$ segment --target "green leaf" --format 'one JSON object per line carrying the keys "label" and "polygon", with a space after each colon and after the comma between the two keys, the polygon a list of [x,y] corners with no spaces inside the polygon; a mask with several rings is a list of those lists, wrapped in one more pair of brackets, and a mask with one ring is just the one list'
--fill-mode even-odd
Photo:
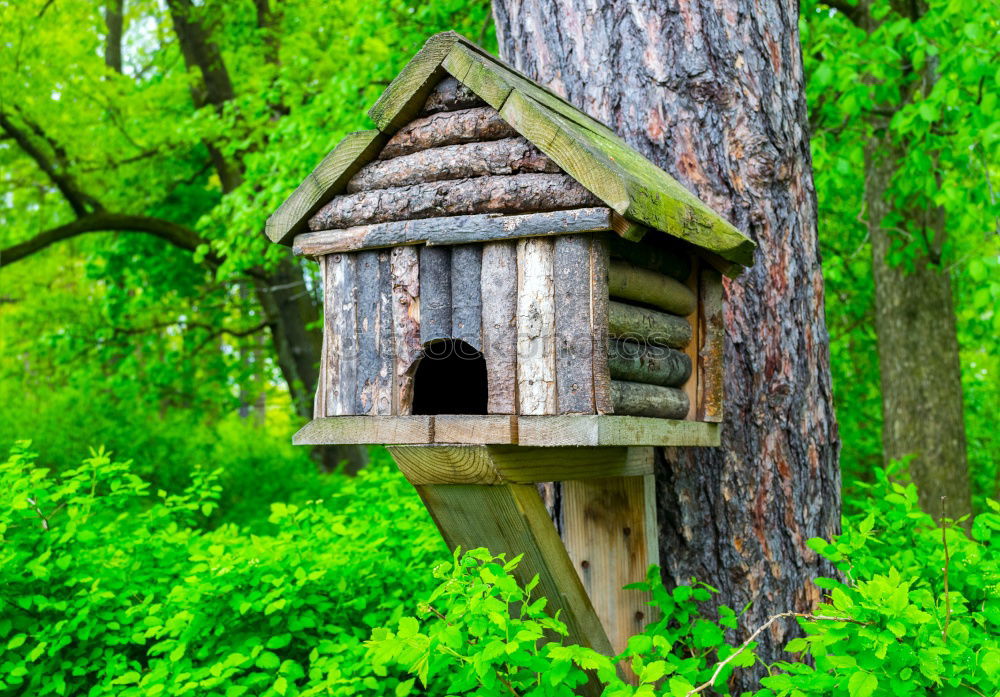
{"label": "green leaf", "polygon": [[853,674],[849,680],[848,685],[848,690],[851,697],[869,697],[874,693],[878,686],[878,681],[876,677],[870,673],[860,671]]}

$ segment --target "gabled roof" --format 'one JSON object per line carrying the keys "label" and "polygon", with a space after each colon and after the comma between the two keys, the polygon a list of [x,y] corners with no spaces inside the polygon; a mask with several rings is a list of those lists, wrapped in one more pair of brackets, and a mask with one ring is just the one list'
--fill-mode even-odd
{"label": "gabled roof", "polygon": [[664,232],[742,266],[752,265],[755,244],[666,173],[628,145],[609,128],[490,55],[454,31],[433,35],[397,76],[368,112],[378,129],[348,134],[267,221],[266,232],[271,241],[289,245],[293,236],[305,229],[307,220],[335,195],[342,193],[349,179],[364,165],[371,161],[395,132],[416,117],[435,84],[451,74],[495,110],[514,129],[627,221]]}

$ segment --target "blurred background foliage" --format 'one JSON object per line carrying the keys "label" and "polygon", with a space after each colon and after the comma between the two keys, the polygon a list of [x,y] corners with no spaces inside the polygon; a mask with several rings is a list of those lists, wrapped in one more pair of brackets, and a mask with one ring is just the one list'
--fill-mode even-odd
{"label": "blurred background foliage", "polygon": [[[234,507],[244,493],[264,501],[288,500],[317,482],[308,454],[287,444],[299,424],[253,284],[285,256],[261,234],[265,218],[348,130],[370,127],[365,110],[430,33],[452,28],[496,51],[488,3],[459,0],[417,4],[386,0],[359,5],[349,2],[188,2],[32,0],[0,5],[0,114],[9,126],[0,136],[0,247],[6,248],[95,212],[138,215],[176,223],[198,235],[195,249],[124,231],[73,236],[3,268],[0,284],[0,445],[30,437],[44,467],[77,461],[86,446],[103,444],[121,457],[134,458],[156,486],[177,484],[196,462],[222,467]],[[869,108],[909,79],[893,65],[935,60],[939,78],[932,88],[895,105],[890,131],[908,147],[892,186],[900,206],[939,205],[948,210],[948,234],[943,263],[953,282],[970,465],[977,508],[998,490],[996,415],[1000,410],[997,339],[1000,332],[997,210],[996,19],[986,5],[965,0],[940,3],[916,22],[889,16],[875,31],[862,30],[848,18],[854,7],[808,1],[801,12],[837,413],[843,440],[842,462],[849,503],[854,481],[868,481],[882,458],[880,386],[870,242],[864,220],[864,145],[871,132]],[[231,85],[231,98],[218,105],[204,100],[202,79],[185,64],[176,18],[197,22],[220,51]],[[295,261],[302,278],[299,294],[318,300],[314,266]],[[905,265],[915,240],[902,234],[894,246],[895,263]],[[239,163],[240,177],[224,182],[213,157]],[[120,57],[113,51],[116,7],[121,13]]]}

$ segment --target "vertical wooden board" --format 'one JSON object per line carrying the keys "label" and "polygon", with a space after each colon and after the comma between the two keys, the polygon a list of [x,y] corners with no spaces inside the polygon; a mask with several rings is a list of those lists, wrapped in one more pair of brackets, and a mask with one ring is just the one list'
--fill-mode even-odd
{"label": "vertical wooden board", "polygon": [[478,350],[482,350],[482,299],[481,278],[482,252],[479,244],[455,246],[451,248],[451,291],[452,313],[452,334],[453,338],[462,340]]}
{"label": "vertical wooden board", "polygon": [[464,549],[485,547],[496,553],[503,553],[510,559],[519,554],[525,554],[515,574],[521,583],[527,583],[537,573],[540,581],[533,595],[548,597],[547,611],[552,614],[558,611],[569,632],[566,642],[588,646],[605,655],[611,655],[611,646],[598,617],[534,486],[530,484],[509,484],[493,486],[463,484],[417,485],[417,490],[450,548],[460,546]]}
{"label": "vertical wooden board", "polygon": [[562,537],[569,556],[580,577],[615,652],[620,652],[626,648],[629,637],[641,632],[650,619],[649,594],[634,590],[622,590],[626,584],[644,580],[649,565],[658,561],[653,552],[656,542],[655,509],[651,490],[653,477],[643,476],[567,481],[562,484]]}
{"label": "vertical wooden board", "polygon": [[592,364],[593,388],[596,412],[600,414],[608,414],[613,413],[610,372],[608,364],[608,335],[609,331],[608,312],[609,303],[608,274],[609,254],[606,236],[595,235],[592,242],[590,260],[591,330],[593,338]]}
{"label": "vertical wooden board", "polygon": [[[328,353],[328,336],[329,330],[324,317],[322,342],[316,389],[314,400],[314,406],[313,419],[325,418],[326,399],[325,399]],[[325,289],[328,283],[327,275],[326,256],[319,257],[321,291],[325,294]]]}
{"label": "vertical wooden board", "polygon": [[724,343],[723,292],[722,277],[719,271],[703,265],[700,272],[699,293],[699,322],[700,348],[698,358],[698,419],[707,422],[721,422],[723,418],[724,388]]}
{"label": "vertical wooden board", "polygon": [[391,264],[389,250],[383,249],[378,251],[379,276],[378,293],[379,317],[376,333],[378,341],[377,371],[374,394],[374,415],[393,415],[394,373],[394,354]]}
{"label": "vertical wooden board", "polygon": [[355,395],[354,414],[375,415],[374,407],[377,379],[379,356],[379,273],[378,252],[369,250],[356,253],[357,317],[356,333],[358,352],[357,382]]}
{"label": "vertical wooden board", "polygon": [[580,235],[560,236],[554,240],[554,263],[555,354],[558,413],[595,413],[594,397],[593,362],[594,341],[591,326],[591,285],[590,264],[592,237]]}
{"label": "vertical wooden board", "polygon": [[[689,398],[689,408],[684,420],[695,420],[699,417],[697,408],[700,374],[698,353],[701,342],[699,322],[699,309],[696,304],[694,311],[685,318],[692,328],[692,340],[684,350],[691,360],[692,369],[691,375],[682,388]],[[692,257],[691,272],[685,284],[697,297],[701,263],[697,257]]]}
{"label": "vertical wooden board", "polygon": [[482,249],[481,285],[483,326],[483,352],[487,368],[488,392],[488,414],[517,414],[517,242],[497,242],[485,244]]}
{"label": "vertical wooden board", "polygon": [[327,256],[328,283],[325,289],[325,324],[329,339],[329,351],[327,365],[326,416],[354,415],[357,378],[356,310],[357,301],[356,293],[355,254],[336,254]]}
{"label": "vertical wooden board", "polygon": [[419,277],[421,314],[420,331],[420,342],[425,345],[432,340],[451,338],[452,319],[450,247],[433,247],[421,246],[419,250]]}
{"label": "vertical wooden board", "polygon": [[519,403],[519,413],[535,415],[557,413],[557,400],[555,373],[555,322],[553,268],[554,247],[552,239],[530,238],[518,240],[517,346],[517,383]]}
{"label": "vertical wooden board", "polygon": [[392,249],[389,259],[391,282],[391,306],[393,358],[392,414],[407,415],[411,413],[412,399],[412,377],[408,371],[421,352],[420,331],[419,269],[418,254],[416,247],[400,246]]}

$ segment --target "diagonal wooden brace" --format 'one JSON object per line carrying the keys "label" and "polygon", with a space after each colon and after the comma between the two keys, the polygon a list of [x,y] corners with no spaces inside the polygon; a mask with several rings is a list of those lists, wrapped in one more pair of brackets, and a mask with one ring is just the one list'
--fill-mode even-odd
{"label": "diagonal wooden brace", "polygon": [[[628,637],[642,631],[649,618],[648,594],[622,588],[627,584],[644,580],[648,565],[657,561],[652,448],[637,447],[403,446],[390,446],[389,451],[421,497],[450,548],[486,547],[495,553],[525,556],[516,573],[522,584],[539,574],[538,592],[548,598],[551,612],[559,611],[569,631],[569,640],[611,656],[625,649]],[[562,481],[560,533],[541,498],[536,483]]]}

